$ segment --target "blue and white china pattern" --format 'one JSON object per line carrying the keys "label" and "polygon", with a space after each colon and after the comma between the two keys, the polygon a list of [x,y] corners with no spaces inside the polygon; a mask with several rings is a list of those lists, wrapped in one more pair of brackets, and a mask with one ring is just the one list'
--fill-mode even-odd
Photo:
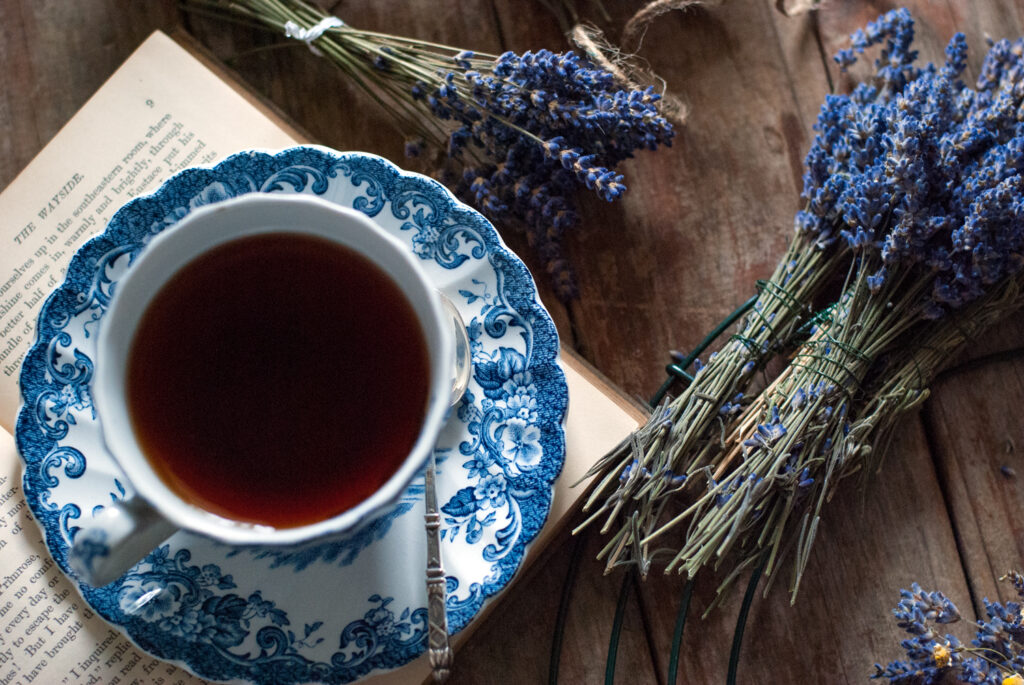
{"label": "blue and white china pattern", "polygon": [[[25,464],[24,491],[55,559],[68,574],[67,553],[81,522],[130,489],[105,449],[90,394],[96,331],[119,278],[152,238],[196,207],[247,192],[309,192],[364,212],[403,241],[420,257],[430,279],[459,307],[471,337],[475,376],[438,442],[439,496],[442,510],[450,630],[461,630],[508,584],[549,513],[553,483],[562,468],[567,388],[557,361],[558,344],[553,322],[538,301],[531,275],[483,217],[458,202],[443,186],[423,176],[408,173],[375,156],[303,146],[276,153],[248,152],[232,156],[214,167],[185,170],[166,182],[155,194],[133,200],[114,216],[104,233],[89,241],[71,261],[64,284],[49,297],[41,312],[36,342],[24,361],[21,382],[24,401],[15,432]],[[331,540],[286,550],[232,548],[188,532],[177,533],[116,582],[100,589],[79,585],[89,604],[147,651],[210,679],[235,679],[254,683],[347,682],[409,662],[424,650],[426,641],[425,538],[422,515],[423,482],[420,476],[395,508],[354,538]],[[259,420],[260,407],[239,408],[243,420]]]}

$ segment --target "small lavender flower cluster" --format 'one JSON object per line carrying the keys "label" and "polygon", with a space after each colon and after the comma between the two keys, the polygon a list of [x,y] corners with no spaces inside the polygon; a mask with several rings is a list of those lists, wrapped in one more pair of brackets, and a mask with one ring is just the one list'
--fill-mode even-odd
{"label": "small lavender flower cluster", "polygon": [[[985,600],[986,621],[972,622],[976,629],[976,637],[967,645],[953,635],[940,633],[938,626],[956,623],[964,620],[954,603],[940,592],[925,592],[915,582],[910,590],[901,590],[901,600],[893,612],[899,626],[911,636],[900,643],[906,654],[906,659],[894,661],[885,666],[876,663],[872,679],[888,679],[892,683],[912,685],[928,685],[949,682],[995,685],[1021,685],[1024,681],[1024,609],[1021,603],[1012,601],[1002,604]],[[1024,601],[1024,576],[1011,572],[1007,577],[1011,580],[1019,597]]]}
{"label": "small lavender flower cluster", "polygon": [[525,223],[530,244],[542,255],[560,296],[568,300],[575,295],[575,282],[561,247],[564,232],[579,222],[574,194],[581,184],[608,201],[616,200],[625,190],[624,177],[613,169],[639,149],[655,150],[659,145],[670,145],[674,133],[671,125],[658,111],[660,96],[651,89],[625,91],[611,74],[573,53],[559,54],[542,50],[518,55],[510,51],[492,60],[463,50],[452,58],[452,70],[439,74],[434,88],[421,80],[412,87],[413,96],[426,102],[435,116],[457,124],[448,136],[447,155],[464,163],[464,172],[456,190],[492,218],[516,217]]}
{"label": "small lavender flower cluster", "polygon": [[889,134],[892,111],[896,99],[920,72],[912,65],[918,54],[910,49],[913,38],[913,20],[905,8],[888,13],[852,36],[853,47],[838,54],[836,60],[844,70],[858,61],[856,56],[871,46],[886,42],[885,47],[876,61],[876,72],[869,78],[859,83],[851,95],[827,95],[815,126],[817,134],[805,161],[803,197],[808,201],[807,208],[796,214],[797,231],[819,234],[822,247],[838,239],[840,229],[853,246],[864,247],[872,242],[868,231],[876,231],[886,214],[884,186],[885,174],[885,137]]}

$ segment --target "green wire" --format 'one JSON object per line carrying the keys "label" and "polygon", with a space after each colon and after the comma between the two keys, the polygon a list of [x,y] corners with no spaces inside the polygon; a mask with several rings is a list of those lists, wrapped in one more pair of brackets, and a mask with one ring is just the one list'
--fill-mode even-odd
{"label": "green wire", "polygon": [[685,373],[685,369],[716,339],[728,328],[752,308],[759,296],[754,295],[719,323],[682,361],[676,364],[670,364],[665,368],[669,376],[652,399],[651,406],[657,406],[677,378],[682,377],[689,382],[693,381],[692,377]]}
{"label": "green wire", "polygon": [[687,618],[689,607],[694,585],[694,581],[691,577],[684,586],[683,593],[678,612],[673,636],[673,640],[668,667],[667,685],[672,685],[676,682],[680,651],[684,629]]}
{"label": "green wire", "polygon": [[635,569],[624,576],[615,612],[609,644],[605,676],[605,685],[613,685],[615,673],[617,651],[628,598],[634,582],[636,573]]}
{"label": "green wire", "polygon": [[765,553],[750,579],[738,616],[729,658],[727,680],[727,685],[735,685],[737,676],[742,641],[749,612],[757,586],[763,574],[769,555]]}
{"label": "green wire", "polygon": [[557,685],[559,674],[560,660],[566,623],[570,605],[571,596],[578,570],[583,547],[584,536],[580,535],[576,537],[571,555],[569,564],[564,581],[555,625],[549,664],[549,674],[548,681],[549,685]]}

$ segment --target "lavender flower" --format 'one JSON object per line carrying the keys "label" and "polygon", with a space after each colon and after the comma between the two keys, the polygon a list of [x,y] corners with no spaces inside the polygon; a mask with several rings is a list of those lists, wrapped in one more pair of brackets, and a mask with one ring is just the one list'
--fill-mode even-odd
{"label": "lavender flower", "polygon": [[[841,56],[841,64],[850,65],[859,49],[885,43],[872,87],[858,87],[850,97],[832,96],[823,108],[804,186],[809,208],[797,225],[833,225],[854,256],[851,285],[821,319],[788,368],[773,382],[772,391],[754,400],[713,465],[722,476],[770,476],[784,458],[788,474],[804,465],[800,480],[808,490],[807,505],[797,506],[804,496],[788,477],[727,517],[700,519],[709,506],[707,499],[698,502],[686,542],[674,561],[691,574],[711,558],[703,550],[722,527],[750,532],[718,544],[717,557],[734,548],[747,560],[760,552],[761,540],[771,538],[776,555],[786,535],[763,532],[750,524],[765,519],[797,536],[795,593],[811,547],[821,508],[841,478],[862,468],[884,426],[921,401],[923,387],[966,336],[950,334],[963,324],[990,321],[1009,308],[1024,262],[1024,175],[1021,168],[1024,126],[1012,116],[1024,103],[1022,51],[1000,50],[983,76],[985,99],[962,82],[967,42],[959,33],[950,40],[942,66],[912,67],[912,21],[906,11],[897,9],[853,37],[854,49]],[[956,661],[955,650],[926,631],[912,610],[930,598],[912,595],[904,609],[905,628],[919,632],[916,657],[935,659],[945,668]],[[828,395],[808,400],[807,385],[823,379],[831,382]],[[765,440],[765,425],[780,426],[777,440]],[[928,320],[956,316],[948,325],[928,325]],[[891,355],[893,376],[886,377],[885,355]],[[867,130],[876,143],[864,144]]]}
{"label": "lavender flower", "polygon": [[425,96],[435,116],[455,120],[459,126],[449,135],[448,149],[450,157],[465,160],[465,170],[456,190],[494,218],[517,217],[526,223],[529,241],[545,259],[563,299],[574,296],[574,280],[562,253],[561,243],[566,231],[579,223],[574,193],[580,185],[592,190],[607,201],[614,201],[625,191],[624,178],[612,169],[636,151],[670,144],[674,130],[658,110],[659,95],[651,89],[624,91],[612,75],[573,53],[558,54],[543,50],[516,55],[510,51],[490,61],[464,53],[434,92]]}
{"label": "lavender flower", "polygon": [[[901,600],[893,612],[898,624],[910,637],[900,642],[907,658],[890,662],[886,667],[876,663],[872,679],[888,679],[891,683],[927,685],[953,681],[997,685],[1020,685],[1024,680],[1024,618],[1020,602],[995,603],[984,600],[987,619],[976,622],[963,619],[953,602],[940,592],[925,592],[915,582],[910,590],[900,590]],[[962,622],[972,623],[976,630],[976,637],[969,643],[963,643],[955,635],[938,633],[937,626]],[[1024,599],[1020,573],[1010,573],[1019,598]]]}
{"label": "lavender flower", "polygon": [[1021,269],[1024,232],[1020,227],[1019,176],[1024,166],[1024,129],[1015,117],[1024,97],[1017,85],[1024,76],[1020,47],[1004,41],[992,47],[975,92],[962,82],[967,50],[966,39],[959,33],[950,41],[942,68],[929,65],[920,69],[913,66],[913,21],[906,9],[889,12],[852,37],[852,47],[836,56],[843,69],[852,65],[866,48],[883,44],[875,75],[858,86],[851,95],[827,97],[816,128],[819,132],[807,160],[803,189],[809,208],[796,216],[799,230],[818,229],[822,240],[844,239],[855,252],[869,257],[881,250],[882,263],[866,276],[869,288],[877,294],[892,273],[920,263],[935,278],[929,294],[920,300],[921,314],[932,319],[978,298],[988,286]]}
{"label": "lavender flower", "polygon": [[869,47],[885,44],[875,61],[876,72],[870,80],[860,83],[854,92],[854,100],[869,100],[878,98],[880,94],[900,92],[907,83],[917,78],[919,72],[913,65],[918,53],[911,49],[914,36],[914,22],[908,10],[900,8],[883,15],[851,36],[851,48],[840,51],[834,58],[842,69],[847,70]]}

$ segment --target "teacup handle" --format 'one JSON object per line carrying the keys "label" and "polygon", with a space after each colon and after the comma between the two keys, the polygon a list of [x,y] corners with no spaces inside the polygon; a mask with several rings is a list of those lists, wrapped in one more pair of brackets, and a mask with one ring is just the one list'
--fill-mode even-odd
{"label": "teacup handle", "polygon": [[85,582],[94,587],[99,587],[109,584],[121,576],[150,552],[177,531],[177,527],[163,517],[140,497],[133,497],[106,506],[99,512],[76,533],[69,554],[69,563],[76,574]]}

